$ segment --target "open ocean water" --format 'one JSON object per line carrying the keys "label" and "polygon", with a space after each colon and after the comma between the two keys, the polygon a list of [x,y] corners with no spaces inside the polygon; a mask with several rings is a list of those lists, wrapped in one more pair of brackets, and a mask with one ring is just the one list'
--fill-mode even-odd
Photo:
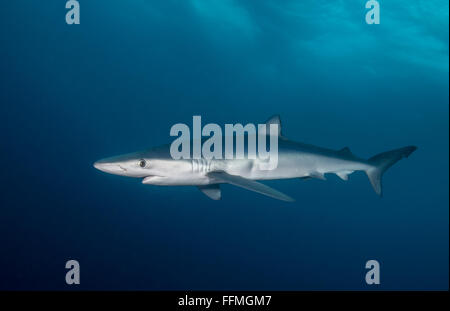
{"label": "open ocean water", "polygon": [[[65,283],[65,261],[76,258],[81,265],[81,283],[76,289],[169,290],[219,289],[228,290],[436,290],[449,289],[449,32],[447,0],[381,1],[381,24],[368,26],[365,21],[365,1],[270,0],[260,1],[208,1],[80,0],[81,25],[66,25],[65,1],[14,0],[0,3],[0,139],[1,143],[0,250],[0,289],[57,290],[74,289]],[[368,158],[378,153],[409,145],[418,145],[418,150],[392,167],[384,176],[384,198],[377,197],[364,173],[353,173],[346,183],[333,174],[326,180],[281,180],[264,182],[296,199],[295,203],[285,203],[229,185],[222,186],[222,201],[211,201],[194,187],[167,187],[143,185],[140,180],[104,174],[91,166],[99,158],[140,150],[172,141],[168,131],[174,123],[192,124],[192,115],[201,115],[203,123],[261,123],[274,114],[281,114],[284,135],[289,139],[335,149],[347,146],[358,156]],[[380,262],[381,285],[365,284],[365,263],[372,258]]]}

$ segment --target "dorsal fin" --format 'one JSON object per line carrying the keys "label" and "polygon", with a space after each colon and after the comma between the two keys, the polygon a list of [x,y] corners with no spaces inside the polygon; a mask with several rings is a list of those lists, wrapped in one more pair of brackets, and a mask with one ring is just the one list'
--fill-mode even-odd
{"label": "dorsal fin", "polygon": [[277,124],[278,126],[278,134],[279,136],[283,136],[281,132],[281,120],[279,115],[274,115],[268,119],[265,123],[267,126],[268,124],[267,130],[266,128],[267,134],[270,134],[270,124]]}
{"label": "dorsal fin", "polygon": [[354,156],[353,154],[348,147],[344,147],[344,148],[338,151],[338,153],[343,154],[341,155]]}

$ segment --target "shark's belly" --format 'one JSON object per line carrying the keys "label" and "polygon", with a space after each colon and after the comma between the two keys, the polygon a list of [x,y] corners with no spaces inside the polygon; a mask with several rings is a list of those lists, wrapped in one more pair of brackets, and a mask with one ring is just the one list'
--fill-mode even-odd
{"label": "shark's belly", "polygon": [[262,180],[269,179],[283,179],[296,178],[300,177],[307,176],[313,166],[313,162],[309,158],[305,158],[301,159],[297,156],[283,155],[279,155],[278,162],[276,168],[267,170],[265,169],[261,169],[256,166],[249,174],[249,178],[254,179],[258,179]]}
{"label": "shark's belly", "polygon": [[267,162],[259,159],[253,160],[223,160],[218,166],[222,166],[222,170],[231,175],[237,175],[249,179],[256,180],[285,179],[308,176],[309,170],[312,166],[312,162],[307,159],[302,160],[302,165],[299,165],[299,159],[295,157],[281,156],[278,160],[276,167],[272,169],[268,169]]}
{"label": "shark's belly", "polygon": [[211,183],[211,179],[204,174],[198,174],[193,173],[189,174],[180,174],[173,176],[152,176],[146,177],[143,181],[143,183],[148,184],[164,186],[186,186],[190,185],[192,186],[203,185],[207,185]]}
{"label": "shark's belly", "polygon": [[363,168],[360,163],[331,157],[324,155],[320,155],[309,153],[280,153],[277,166],[273,169],[262,169],[262,165],[263,161],[257,160],[242,160],[238,162],[235,160],[230,160],[224,164],[224,171],[232,175],[238,175],[248,179],[258,180],[281,179],[299,178],[309,176],[321,176],[327,173],[335,173],[344,172],[349,173]]}

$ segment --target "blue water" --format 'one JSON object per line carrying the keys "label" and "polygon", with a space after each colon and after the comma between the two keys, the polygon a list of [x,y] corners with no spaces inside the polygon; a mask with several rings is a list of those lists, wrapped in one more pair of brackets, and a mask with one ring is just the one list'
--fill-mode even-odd
{"label": "blue water", "polygon": [[[0,126],[1,132],[0,289],[177,289],[328,290],[341,289],[385,290],[448,289],[449,273],[449,107],[448,0],[381,1],[381,25],[366,25],[364,1],[200,1],[134,1],[81,0],[81,25],[65,24],[65,1],[2,1],[0,8]],[[271,180],[267,184],[297,199],[295,203],[284,203],[229,185],[223,186],[222,201],[212,201],[193,187],[163,187],[144,185],[137,179],[108,175],[92,168],[92,163],[101,158],[170,142],[169,128],[180,121],[191,125],[193,115],[201,115],[204,123],[260,123],[273,114],[281,114],[284,135],[290,139],[336,149],[348,146],[356,155],[367,158],[384,151],[414,144],[420,149],[391,168],[384,176],[384,198],[378,198],[364,173],[354,173],[346,183],[333,175],[326,180]],[[65,284],[65,262],[71,258],[81,262],[81,285],[71,287]],[[381,264],[381,285],[365,284],[365,263],[372,258]]]}

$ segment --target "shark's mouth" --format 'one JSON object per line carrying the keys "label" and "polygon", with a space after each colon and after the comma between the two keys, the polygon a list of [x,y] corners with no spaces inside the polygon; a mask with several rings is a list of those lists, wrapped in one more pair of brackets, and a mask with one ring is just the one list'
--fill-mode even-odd
{"label": "shark's mouth", "polygon": [[152,175],[145,177],[142,181],[143,184],[150,184],[154,181],[156,180],[154,179],[159,179],[164,178],[164,176]]}

